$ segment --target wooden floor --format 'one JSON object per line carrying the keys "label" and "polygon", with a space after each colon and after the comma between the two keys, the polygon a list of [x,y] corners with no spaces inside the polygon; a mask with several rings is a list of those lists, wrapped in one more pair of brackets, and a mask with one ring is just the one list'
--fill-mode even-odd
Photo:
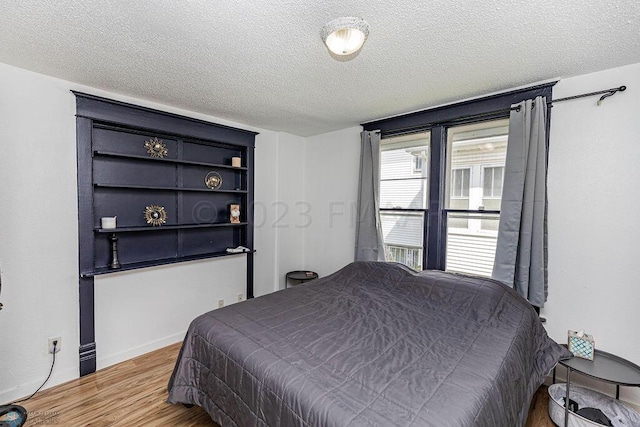
{"label": "wooden floor", "polygon": [[[217,426],[201,408],[195,407],[188,409],[181,405],[166,404],[167,384],[177,357],[180,345],[176,344],[101,370],[95,373],[40,392],[30,400],[20,403],[29,411],[26,426],[46,426],[50,425],[65,426],[170,426],[174,427],[189,426]],[[534,398],[526,427],[554,427],[548,415],[548,395],[543,385]]]}

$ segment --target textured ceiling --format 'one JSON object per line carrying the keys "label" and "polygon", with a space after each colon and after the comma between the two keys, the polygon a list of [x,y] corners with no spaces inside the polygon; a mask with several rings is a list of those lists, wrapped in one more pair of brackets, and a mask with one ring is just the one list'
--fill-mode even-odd
{"label": "textured ceiling", "polygon": [[[207,0],[1,0],[0,5],[0,62],[105,90],[183,108],[258,127],[307,136],[348,127],[372,120],[545,80],[565,77],[640,62],[640,0],[486,0],[474,1],[306,0],[239,1]],[[350,62],[337,62],[329,56],[318,35],[323,24],[339,16],[359,16],[370,22],[370,36],[359,56]]]}

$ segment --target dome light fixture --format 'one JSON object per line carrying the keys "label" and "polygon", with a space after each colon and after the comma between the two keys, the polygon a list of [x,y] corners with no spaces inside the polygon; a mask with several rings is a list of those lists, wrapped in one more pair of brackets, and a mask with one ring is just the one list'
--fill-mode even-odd
{"label": "dome light fixture", "polygon": [[324,25],[321,31],[321,37],[331,56],[335,59],[341,61],[347,61],[356,57],[360,52],[369,34],[369,24],[363,19],[355,17],[342,17],[333,20]]}

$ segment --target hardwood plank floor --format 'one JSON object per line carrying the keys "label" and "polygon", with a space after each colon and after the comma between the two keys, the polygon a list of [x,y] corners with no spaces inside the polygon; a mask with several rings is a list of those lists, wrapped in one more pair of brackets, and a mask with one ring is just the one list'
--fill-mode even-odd
{"label": "hardwood plank floor", "polygon": [[31,400],[21,403],[29,411],[26,426],[44,426],[48,425],[71,426],[191,426],[217,426],[201,408],[195,407],[188,409],[181,405],[166,404],[168,381],[173,369],[180,347],[178,343],[101,370],[93,374],[74,380],[39,393]]}
{"label": "hardwood plank floor", "polygon": [[556,427],[555,423],[550,419],[548,407],[549,401],[548,387],[543,385],[538,390],[534,396],[530,408],[528,419],[525,427]]}
{"label": "hardwood plank floor", "polygon": [[[21,403],[29,413],[26,426],[49,426],[47,425],[104,427],[111,426],[170,426],[174,427],[203,426],[215,427],[219,426],[211,420],[206,412],[197,406],[189,409],[181,405],[166,404],[167,392],[167,384],[180,348],[178,343],[101,370],[93,374],[57,386],[39,393],[28,401]],[[526,427],[551,427],[555,426],[548,416],[548,395],[544,385],[538,391],[532,404]]]}

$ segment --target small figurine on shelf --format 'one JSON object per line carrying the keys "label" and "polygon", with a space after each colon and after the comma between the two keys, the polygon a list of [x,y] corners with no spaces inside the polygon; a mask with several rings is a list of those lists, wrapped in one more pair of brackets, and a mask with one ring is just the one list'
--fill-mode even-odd
{"label": "small figurine on shelf", "polygon": [[111,243],[111,261],[109,264],[109,268],[112,269],[117,269],[121,268],[121,265],[118,258],[118,253],[117,244],[118,238],[116,234],[117,233],[112,233],[109,237],[109,239]]}
{"label": "small figurine on shelf", "polygon": [[240,223],[240,205],[236,204],[231,204],[230,207],[230,222],[233,223]]}

